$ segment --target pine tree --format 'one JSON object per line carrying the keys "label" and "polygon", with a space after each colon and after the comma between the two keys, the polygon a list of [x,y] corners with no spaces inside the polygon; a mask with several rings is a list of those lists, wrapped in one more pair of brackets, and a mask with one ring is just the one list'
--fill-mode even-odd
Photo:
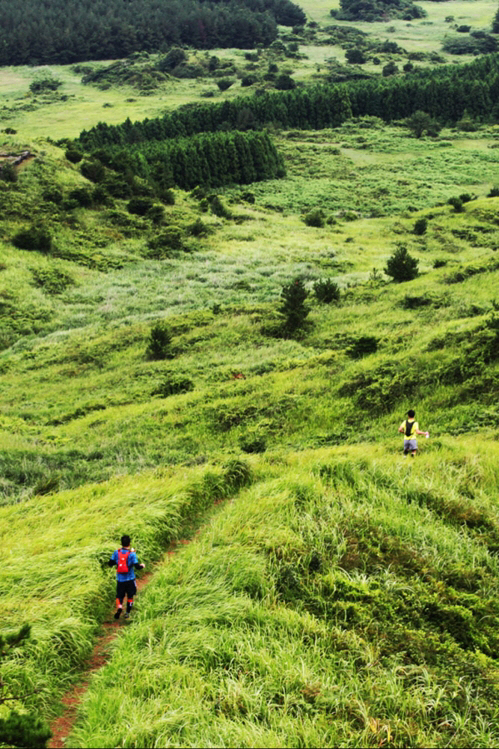
{"label": "pine tree", "polygon": [[300,278],[296,278],[290,283],[284,286],[281,293],[281,304],[279,308],[280,314],[284,317],[283,328],[286,333],[293,334],[304,326],[305,320],[309,313],[309,307],[305,304],[308,294],[303,282]]}

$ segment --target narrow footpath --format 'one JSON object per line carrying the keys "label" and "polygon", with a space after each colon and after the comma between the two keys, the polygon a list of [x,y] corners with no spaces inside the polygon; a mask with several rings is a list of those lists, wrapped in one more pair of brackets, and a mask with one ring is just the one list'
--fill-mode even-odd
{"label": "narrow footpath", "polygon": [[[91,675],[104,666],[109,659],[109,645],[120,633],[123,629],[131,624],[132,620],[114,620],[114,608],[102,624],[102,634],[98,637],[91,656],[85,665],[81,675],[81,681],[69,689],[62,699],[63,713],[51,723],[50,728],[52,736],[48,744],[48,749],[65,749],[65,742],[71,731],[76,719],[78,708],[89,685]],[[179,547],[190,543],[190,540],[182,539],[170,543],[166,552],[155,566],[175,554]],[[144,589],[153,576],[155,569],[136,579],[138,592]],[[198,529],[192,538],[199,534],[201,529]]]}

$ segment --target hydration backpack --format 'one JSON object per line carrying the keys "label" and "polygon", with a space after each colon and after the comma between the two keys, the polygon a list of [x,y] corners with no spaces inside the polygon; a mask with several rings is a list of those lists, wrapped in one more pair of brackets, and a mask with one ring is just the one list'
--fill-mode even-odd
{"label": "hydration backpack", "polygon": [[129,570],[128,562],[128,558],[131,552],[131,550],[122,551],[124,550],[118,550],[118,554],[117,571],[120,574],[128,574]]}
{"label": "hydration backpack", "polygon": [[408,421],[410,420],[406,420],[405,425],[405,435],[406,437],[410,437],[412,432],[412,429],[415,423],[415,421],[411,422]]}

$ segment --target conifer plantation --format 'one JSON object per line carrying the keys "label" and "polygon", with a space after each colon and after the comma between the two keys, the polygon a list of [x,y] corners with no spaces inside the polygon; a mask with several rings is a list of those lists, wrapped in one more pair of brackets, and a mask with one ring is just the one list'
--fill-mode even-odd
{"label": "conifer plantation", "polygon": [[[0,2],[0,525],[3,556],[0,631],[0,747],[53,747],[496,747],[499,743],[499,559],[499,74],[497,2],[304,3],[302,7],[285,0],[205,2],[167,0]],[[116,571],[107,562],[126,534],[141,563],[134,605],[116,618]],[[418,451],[405,446],[408,412],[416,411]]]}

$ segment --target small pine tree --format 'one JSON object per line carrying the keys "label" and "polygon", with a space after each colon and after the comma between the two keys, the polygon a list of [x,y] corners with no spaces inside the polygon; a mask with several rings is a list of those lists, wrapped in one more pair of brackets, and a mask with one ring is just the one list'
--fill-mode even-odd
{"label": "small pine tree", "polygon": [[316,298],[319,302],[327,304],[334,302],[338,303],[340,299],[340,289],[337,283],[336,283],[330,279],[320,280],[316,281],[313,287]]}
{"label": "small pine tree", "polygon": [[286,332],[293,333],[303,327],[305,320],[309,313],[309,307],[305,304],[308,294],[303,282],[301,279],[297,278],[282,288],[281,297],[282,302],[279,310],[280,314],[284,316],[284,328]]}
{"label": "small pine tree", "polygon": [[163,321],[152,326],[147,348],[146,355],[149,360],[161,360],[173,358],[173,353],[171,347],[171,342],[172,338],[170,330]]}
{"label": "small pine tree", "polygon": [[428,223],[427,219],[423,217],[417,220],[416,221],[413,228],[413,233],[417,235],[422,235],[426,233],[427,229]]}
{"label": "small pine tree", "polygon": [[395,282],[403,282],[411,280],[415,278],[419,275],[418,267],[419,261],[415,258],[411,256],[405,246],[399,246],[388,260],[384,270],[387,275],[392,277]]}

